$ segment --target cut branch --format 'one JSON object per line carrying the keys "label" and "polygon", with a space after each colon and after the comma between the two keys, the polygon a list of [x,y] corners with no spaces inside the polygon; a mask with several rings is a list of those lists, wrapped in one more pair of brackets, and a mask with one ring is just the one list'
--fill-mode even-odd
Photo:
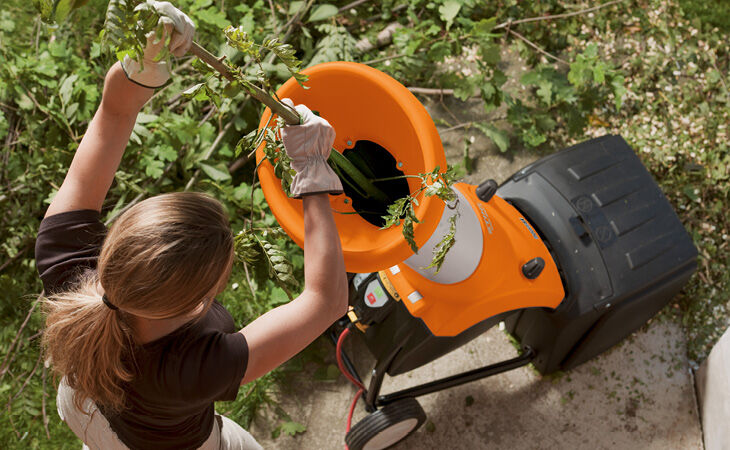
{"label": "cut branch", "polygon": [[404,53],[400,53],[398,54],[392,55],[380,58],[378,58],[366,61],[361,64],[370,65],[371,65],[386,61],[395,59],[407,56],[409,56],[408,54]]}
{"label": "cut branch", "polygon": [[528,39],[519,33],[509,28],[508,33],[513,35],[520,39],[537,51],[545,56],[555,60],[566,65],[571,65],[567,61],[556,56],[544,50]]}
{"label": "cut branch", "polygon": [[47,437],[47,439],[51,440],[50,432],[48,426],[49,420],[46,411],[46,379],[47,369],[44,363],[42,370],[42,419],[44,427]]}
{"label": "cut branch", "polygon": [[[17,332],[11,344],[0,368],[0,381],[4,377],[10,366],[15,356],[10,357],[13,352],[14,348],[19,339],[19,338],[27,325],[34,311],[42,297],[43,297],[44,293],[42,292],[33,303],[24,320]],[[15,353],[17,354],[17,350]]]}
{"label": "cut branch", "polygon": [[16,261],[22,256],[23,256],[30,247],[30,244],[26,244],[23,248],[18,251],[15,255],[6,261],[1,265],[0,266],[0,272],[1,272],[7,267]]}
{"label": "cut branch", "polygon": [[354,8],[360,5],[369,1],[371,0],[356,0],[342,7],[338,10],[338,13],[341,13],[347,11],[352,8]]}
{"label": "cut branch", "polygon": [[515,20],[509,20],[494,27],[495,30],[518,24],[531,22],[548,20],[565,18],[588,13],[616,4],[624,2],[626,0],[614,0],[603,4],[575,12],[543,16],[530,18]]}
{"label": "cut branch", "polygon": [[402,28],[401,24],[397,22],[392,22],[377,34],[375,43],[371,42],[368,38],[364,38],[357,42],[355,46],[360,53],[365,53],[377,48],[383,47],[392,43],[394,33],[400,28]]}
{"label": "cut branch", "polygon": [[428,95],[437,95],[441,96],[446,95],[454,95],[454,89],[440,89],[432,88],[410,87],[406,88],[411,92],[414,93]]}
{"label": "cut branch", "polygon": [[32,370],[21,386],[18,392],[13,395],[8,401],[6,407],[9,411],[14,400],[18,398],[24,390],[32,378],[35,374],[42,360],[43,354],[44,353],[40,352],[36,363]]}

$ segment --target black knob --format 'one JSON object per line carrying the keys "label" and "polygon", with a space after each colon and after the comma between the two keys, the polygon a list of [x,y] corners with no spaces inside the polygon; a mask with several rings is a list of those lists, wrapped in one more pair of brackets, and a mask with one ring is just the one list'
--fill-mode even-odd
{"label": "black knob", "polygon": [[492,179],[488,179],[477,186],[476,190],[476,194],[479,199],[484,202],[488,202],[493,196],[496,192],[498,186],[496,181]]}
{"label": "black knob", "polygon": [[540,257],[536,257],[526,263],[522,267],[522,272],[525,277],[529,279],[533,279],[537,278],[545,267],[545,261]]}

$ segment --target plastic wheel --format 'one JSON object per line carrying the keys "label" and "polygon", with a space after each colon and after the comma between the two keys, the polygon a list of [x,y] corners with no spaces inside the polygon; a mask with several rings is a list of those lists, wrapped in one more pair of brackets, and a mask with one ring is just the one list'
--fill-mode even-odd
{"label": "plastic wheel", "polygon": [[352,427],[345,437],[345,441],[350,450],[378,450],[388,448],[405,438],[421,426],[425,422],[426,414],[415,398],[405,398],[389,404],[365,417]]}

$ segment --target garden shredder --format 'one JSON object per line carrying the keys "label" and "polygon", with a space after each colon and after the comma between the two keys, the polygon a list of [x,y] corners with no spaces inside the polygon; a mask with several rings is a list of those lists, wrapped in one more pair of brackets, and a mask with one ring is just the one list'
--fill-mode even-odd
{"label": "garden shredder", "polygon": [[[415,254],[396,227],[381,230],[377,215],[360,195],[345,186],[345,194],[331,197],[347,269],[350,274],[350,312],[330,329],[344,373],[360,387],[369,414],[347,432],[346,441],[350,449],[385,448],[408,436],[426,420],[416,397],[530,364],[544,374],[571,369],[608,349],[644,324],[680,290],[696,268],[696,248],[664,195],[628,144],[619,136],[603,136],[554,153],[518,171],[501,185],[490,179],[476,186],[463,183],[454,184],[455,201],[445,202],[435,197],[419,196],[413,237],[420,249]],[[308,106],[326,118],[336,130],[335,150],[347,155],[353,151],[367,170],[378,177],[422,173],[446,167],[445,155],[436,127],[424,107],[404,86],[380,71],[361,64],[338,62],[316,65],[304,71],[309,77],[306,90],[291,78],[276,93]],[[381,396],[383,378],[413,370],[463,345],[501,321],[523,347],[518,357]],[[301,202],[287,196],[260,148],[257,154],[261,186],[274,215],[291,238],[301,246],[304,232]],[[366,387],[340,345],[349,332],[360,336],[377,361]],[[456,216],[456,238],[439,271],[428,267],[433,250],[448,230],[452,216]],[[414,192],[421,180],[402,178],[381,185],[382,189]],[[271,112],[266,109],[260,125],[267,125]]]}

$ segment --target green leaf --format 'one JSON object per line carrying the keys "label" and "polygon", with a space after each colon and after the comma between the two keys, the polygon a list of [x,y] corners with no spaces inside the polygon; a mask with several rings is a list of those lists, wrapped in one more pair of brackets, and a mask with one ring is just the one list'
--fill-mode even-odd
{"label": "green leaf", "polygon": [[616,75],[612,77],[610,84],[614,95],[614,101],[617,112],[621,108],[624,95],[628,92],[624,85],[624,77],[620,75]]}
{"label": "green leaf", "polygon": [[463,78],[461,77],[457,78],[457,83],[454,87],[454,96],[460,100],[464,101],[473,96],[476,88],[475,82],[478,77],[474,76]]}
{"label": "green leaf", "polygon": [[269,303],[273,306],[278,306],[289,302],[289,298],[286,292],[281,288],[277,286],[272,289],[271,294],[269,298]]}
{"label": "green leaf", "polygon": [[333,364],[329,364],[325,366],[321,366],[315,371],[314,376],[314,380],[325,381],[336,381],[340,377],[340,373],[339,368]]}
{"label": "green leaf", "polygon": [[305,3],[305,1],[294,1],[289,4],[289,8],[288,13],[289,15],[293,15],[297,13]]}
{"label": "green leaf", "polygon": [[221,29],[226,27],[230,25],[230,22],[227,20],[225,12],[220,11],[217,7],[213,7],[201,10],[196,12],[195,17],[201,21],[209,24]]}
{"label": "green leaf", "polygon": [[494,125],[477,122],[474,125],[496,144],[500,151],[505,152],[509,147],[509,138],[508,134],[504,131],[497,128]]}
{"label": "green leaf", "polygon": [[162,161],[149,157],[143,158],[145,165],[145,171],[146,175],[152,178],[157,178],[162,176],[163,171],[164,167],[164,163]]}
{"label": "green leaf", "polygon": [[200,92],[204,90],[205,83],[199,83],[192,86],[181,93],[182,96],[186,98],[191,99],[195,98]]}
{"label": "green leaf", "polygon": [[294,421],[287,421],[278,426],[272,433],[272,438],[278,438],[282,433],[290,436],[294,436],[299,433],[304,433],[306,430],[306,426]]}
{"label": "green leaf", "polygon": [[308,21],[313,22],[324,20],[334,16],[338,13],[338,9],[336,6],[329,4],[321,4],[314,8],[310,14]]}
{"label": "green leaf", "polygon": [[159,116],[142,112],[141,112],[137,115],[135,123],[140,124],[144,124],[153,122],[159,118]]}
{"label": "green leaf", "polygon": [[442,239],[433,250],[433,258],[431,263],[425,268],[436,268],[435,273],[437,275],[440,271],[446,256],[449,251],[454,245],[456,241],[455,233],[456,231],[456,221],[459,214],[455,214],[448,219],[450,224],[449,229]]}
{"label": "green leaf", "polygon": [[47,23],[59,23],[64,21],[72,10],[76,9],[85,5],[89,0],[33,0],[34,4],[41,15],[42,20]]}
{"label": "green leaf", "polygon": [[63,104],[69,104],[73,90],[74,84],[78,79],[78,75],[72,74],[65,79],[59,88],[59,95]]}
{"label": "green leaf", "polygon": [[536,92],[537,96],[538,95],[545,105],[550,106],[552,98],[552,84],[548,81],[544,81],[539,83],[539,87]]}
{"label": "green leaf", "polygon": [[452,0],[448,0],[442,4],[439,8],[440,17],[446,24],[447,31],[452,26],[454,19],[460,11],[462,5],[460,1]]}
{"label": "green leaf", "polygon": [[204,163],[200,163],[200,167],[202,171],[206,173],[210,178],[218,182],[231,180],[231,176],[226,167],[225,164],[221,163],[215,166],[212,166]]}

